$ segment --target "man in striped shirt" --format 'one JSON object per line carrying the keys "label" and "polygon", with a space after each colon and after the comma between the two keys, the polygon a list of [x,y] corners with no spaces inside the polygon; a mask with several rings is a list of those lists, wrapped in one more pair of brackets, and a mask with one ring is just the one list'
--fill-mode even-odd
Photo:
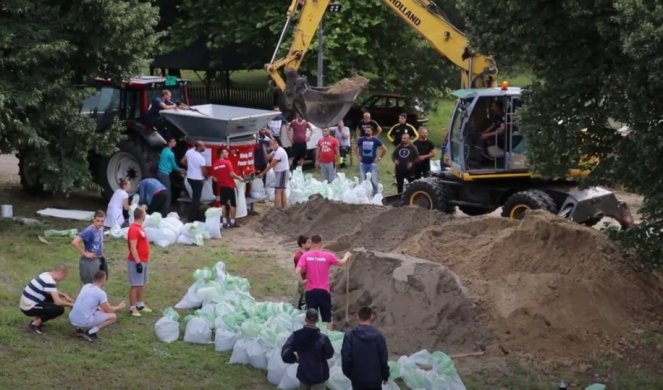
{"label": "man in striped shirt", "polygon": [[34,318],[28,326],[34,333],[39,335],[43,334],[42,327],[44,323],[61,315],[64,313],[64,307],[73,307],[73,300],[66,294],[57,290],[56,283],[66,278],[68,274],[68,268],[64,265],[60,265],[49,272],[43,272],[29,282],[24,289],[20,301],[19,307],[24,314]]}

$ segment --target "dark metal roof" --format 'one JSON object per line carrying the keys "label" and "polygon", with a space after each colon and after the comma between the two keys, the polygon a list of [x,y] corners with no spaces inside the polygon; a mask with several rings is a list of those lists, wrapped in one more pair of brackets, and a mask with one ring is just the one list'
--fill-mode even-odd
{"label": "dark metal roof", "polygon": [[150,65],[153,68],[166,68],[203,71],[211,70],[222,71],[226,70],[257,69],[262,68],[269,60],[271,55],[269,49],[258,47],[254,45],[246,45],[234,44],[217,50],[208,48],[206,39],[199,39],[187,47],[177,49],[167,53],[161,54],[156,56]]}

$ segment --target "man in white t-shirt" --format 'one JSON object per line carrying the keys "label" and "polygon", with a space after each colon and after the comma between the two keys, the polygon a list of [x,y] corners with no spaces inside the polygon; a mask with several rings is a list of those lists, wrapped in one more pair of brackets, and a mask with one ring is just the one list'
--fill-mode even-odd
{"label": "man in white t-shirt", "polygon": [[116,312],[126,307],[124,300],[115,306],[111,306],[108,301],[106,292],[102,289],[106,280],[106,274],[102,271],[97,271],[94,275],[92,283],[85,284],[81,289],[70,313],[69,318],[72,325],[77,328],[77,334],[85,339],[89,341],[94,341],[97,337],[98,331],[103,328],[116,322],[117,318]]}
{"label": "man in white t-shirt", "polygon": [[264,171],[260,173],[259,177],[263,177],[269,170],[273,168],[275,173],[275,191],[274,206],[278,208],[285,208],[287,205],[286,187],[287,187],[289,168],[290,167],[287,154],[284,148],[280,146],[275,139],[270,139],[270,145],[273,151],[271,154],[270,161],[268,165]]}
{"label": "man in white t-shirt", "polygon": [[201,141],[196,141],[194,147],[188,150],[182,159],[181,164],[187,167],[186,176],[187,174],[187,181],[191,188],[191,205],[189,218],[190,222],[198,221],[202,221],[202,213],[200,213],[200,203],[205,177],[207,176],[206,163],[205,159],[202,154],[205,150],[205,144]]}

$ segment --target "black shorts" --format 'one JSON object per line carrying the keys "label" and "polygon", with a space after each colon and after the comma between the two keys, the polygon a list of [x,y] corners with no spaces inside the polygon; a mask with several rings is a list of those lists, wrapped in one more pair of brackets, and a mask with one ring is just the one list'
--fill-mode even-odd
{"label": "black shorts", "polygon": [[235,190],[234,188],[224,187],[220,187],[219,193],[220,197],[220,201],[221,205],[229,205],[232,207],[236,207],[236,201]]}
{"label": "black shorts", "polygon": [[293,159],[297,160],[306,158],[307,150],[307,144],[305,143],[301,143],[297,142],[299,143],[293,143],[292,148]]}
{"label": "black shorts", "polygon": [[325,290],[319,289],[313,289],[305,292],[305,297],[306,305],[307,309],[313,308],[317,309],[321,317],[322,321],[327,323],[331,322],[332,317],[331,314],[332,309],[331,298],[331,294]]}

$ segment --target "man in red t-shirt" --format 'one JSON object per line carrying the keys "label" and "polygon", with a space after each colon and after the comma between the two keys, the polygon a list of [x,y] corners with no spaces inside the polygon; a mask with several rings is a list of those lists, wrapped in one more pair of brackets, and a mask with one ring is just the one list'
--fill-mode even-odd
{"label": "man in red t-shirt", "polygon": [[[298,264],[299,260],[303,253],[307,252],[311,246],[311,241],[309,237],[302,235],[300,235],[297,240],[297,244],[299,248],[294,254],[293,258],[294,262],[294,267],[296,268]],[[304,284],[306,280],[306,275],[304,271],[298,284],[298,291],[299,297],[296,305],[298,309],[302,310],[305,308],[304,289]]]}
{"label": "man in red t-shirt", "polygon": [[339,143],[336,138],[331,136],[329,128],[322,128],[323,137],[318,142],[316,156],[316,167],[320,168],[324,180],[330,183],[336,178],[335,164],[337,159],[340,155],[339,147]]}
{"label": "man in red t-shirt", "polygon": [[229,155],[226,148],[219,149],[219,159],[211,166],[211,174],[217,185],[220,203],[224,209],[223,226],[234,228],[238,226],[235,220],[236,210],[236,198],[235,193],[236,185],[234,179],[243,180],[243,178],[235,173],[232,162],[228,159]]}
{"label": "man in red t-shirt", "polygon": [[137,207],[134,211],[134,221],[129,228],[127,236],[129,252],[127,264],[130,287],[129,295],[130,309],[131,315],[135,317],[141,317],[141,312],[148,313],[153,311],[143,303],[144,295],[144,287],[148,280],[148,264],[150,251],[149,242],[145,231],[142,225],[145,218],[145,210]]}
{"label": "man in red t-shirt", "polygon": [[294,170],[299,163],[302,167],[307,151],[307,144],[313,131],[313,129],[310,123],[302,118],[299,114],[296,114],[296,119],[289,123],[287,134],[292,145],[292,157],[293,159],[290,165],[290,169]]}

